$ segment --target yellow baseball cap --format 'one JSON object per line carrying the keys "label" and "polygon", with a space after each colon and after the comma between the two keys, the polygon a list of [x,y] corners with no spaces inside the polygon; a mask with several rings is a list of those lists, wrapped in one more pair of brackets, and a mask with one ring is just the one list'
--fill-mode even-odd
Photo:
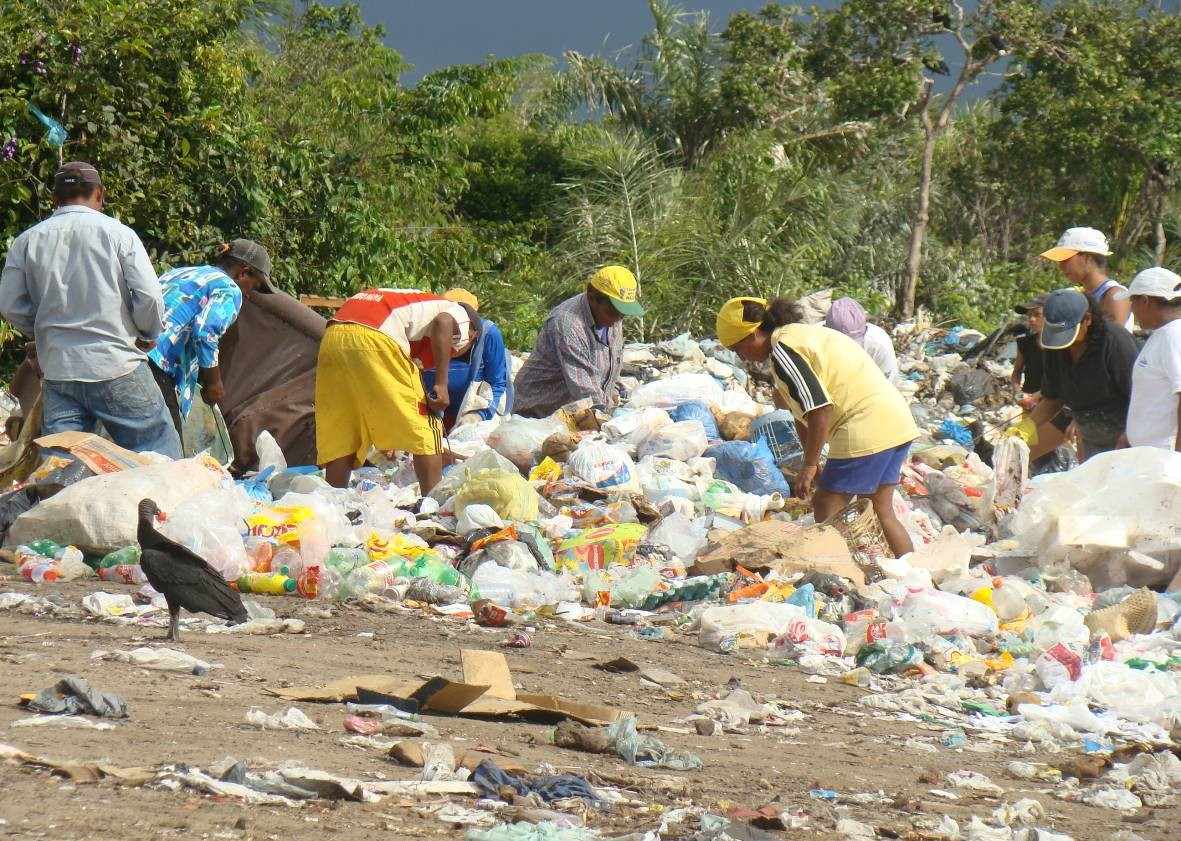
{"label": "yellow baseball cap", "polygon": [[480,310],[478,299],[474,294],[467,290],[462,288],[457,287],[449,289],[443,293],[442,297],[447,300],[457,303],[466,304],[476,311]]}
{"label": "yellow baseball cap", "polygon": [[610,298],[616,310],[625,316],[644,316],[645,310],[637,301],[638,283],[632,272],[623,266],[609,265],[598,270],[588,281],[588,285]]}
{"label": "yellow baseball cap", "polygon": [[1065,231],[1055,247],[1040,254],[1042,258],[1056,262],[1063,262],[1081,252],[1108,256],[1112,254],[1106,236],[1101,232],[1095,229],[1086,227],[1075,227]]}
{"label": "yellow baseball cap", "polygon": [[766,307],[767,299],[748,297],[737,297],[729,300],[720,308],[716,320],[716,331],[719,342],[727,348],[732,347],[737,344],[757,330],[761,322],[757,321],[751,322],[746,321],[743,316],[744,304],[749,303],[756,303]]}

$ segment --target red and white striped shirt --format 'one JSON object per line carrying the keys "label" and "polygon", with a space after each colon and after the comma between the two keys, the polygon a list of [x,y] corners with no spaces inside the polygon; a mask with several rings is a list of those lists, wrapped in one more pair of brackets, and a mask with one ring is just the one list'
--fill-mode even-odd
{"label": "red and white striped shirt", "polygon": [[336,313],[332,321],[358,324],[378,330],[395,341],[407,355],[423,369],[435,368],[429,333],[429,326],[440,313],[448,313],[455,321],[459,330],[452,338],[452,347],[458,349],[467,343],[470,332],[468,312],[460,305],[434,294],[415,290],[388,289],[378,288],[354,294]]}

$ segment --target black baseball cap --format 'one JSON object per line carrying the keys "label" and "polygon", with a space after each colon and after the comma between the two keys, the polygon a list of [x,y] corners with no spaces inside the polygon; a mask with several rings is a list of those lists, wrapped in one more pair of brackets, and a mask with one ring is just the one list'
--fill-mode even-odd
{"label": "black baseball cap", "polygon": [[1014,311],[1019,314],[1023,315],[1028,314],[1030,310],[1037,309],[1043,309],[1049,293],[1043,293],[1026,302],[1015,306]]}
{"label": "black baseball cap", "polygon": [[73,161],[62,164],[55,173],[54,180],[54,186],[55,190],[65,187],[70,187],[82,184],[97,186],[102,186],[101,178],[96,168],[90,163],[78,161]]}
{"label": "black baseball cap", "polygon": [[1043,307],[1044,324],[1040,336],[1040,345],[1046,350],[1060,350],[1070,347],[1075,341],[1078,335],[1081,322],[1090,309],[1088,299],[1084,294],[1073,289],[1061,289],[1048,294]]}
{"label": "black baseball cap", "polygon": [[270,282],[271,267],[271,260],[267,251],[262,245],[249,239],[239,238],[223,244],[219,252],[219,256],[229,256],[247,265],[262,277],[262,282],[257,286],[258,291],[266,293],[273,293],[274,289]]}

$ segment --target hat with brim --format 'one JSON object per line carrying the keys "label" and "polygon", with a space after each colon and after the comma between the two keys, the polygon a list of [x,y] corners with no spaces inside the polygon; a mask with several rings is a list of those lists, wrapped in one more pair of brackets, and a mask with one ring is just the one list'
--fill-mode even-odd
{"label": "hat with brim", "polygon": [[1060,350],[1070,347],[1077,339],[1083,319],[1090,309],[1087,297],[1074,289],[1061,289],[1048,295],[1043,306],[1044,323],[1040,333],[1039,343],[1045,350]]}
{"label": "hat with brim", "polygon": [[638,301],[638,283],[632,272],[623,266],[611,265],[600,269],[588,280],[588,285],[608,297],[616,310],[624,316],[639,317],[645,314],[644,308]]}
{"label": "hat with brim", "polygon": [[1047,297],[1047,294],[1041,294],[1026,302],[1015,306],[1014,310],[1017,314],[1026,315],[1032,310],[1043,308]]}
{"label": "hat with brim", "polygon": [[1107,256],[1111,254],[1106,236],[1096,229],[1083,227],[1069,228],[1063,233],[1055,247],[1041,253],[1042,258],[1056,262],[1063,262],[1080,253],[1087,253]]}
{"label": "hat with brim", "polygon": [[1116,300],[1127,300],[1133,296],[1152,297],[1168,300],[1175,300],[1181,298],[1181,276],[1163,267],[1153,267],[1138,273],[1127,289],[1117,289],[1114,296]]}
{"label": "hat with brim", "polygon": [[262,245],[249,239],[240,238],[223,245],[219,253],[233,258],[249,267],[261,279],[254,290],[267,294],[273,294],[275,290],[270,281],[271,261],[268,252]]}

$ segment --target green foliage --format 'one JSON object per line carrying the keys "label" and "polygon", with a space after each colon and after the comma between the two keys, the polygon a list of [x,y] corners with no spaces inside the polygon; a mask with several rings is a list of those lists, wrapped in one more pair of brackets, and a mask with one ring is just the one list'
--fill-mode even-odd
{"label": "green foliage", "polygon": [[[527,348],[551,305],[580,290],[588,275],[606,262],[621,262],[637,272],[650,316],[627,325],[631,337],[658,338],[685,330],[708,335],[718,303],[737,293],[800,295],[829,285],[883,312],[905,279],[924,142],[934,136],[929,215],[917,301],[937,317],[984,328],[1007,316],[1014,302],[1063,282],[1037,255],[1068,225],[1091,224],[1115,236],[1121,275],[1157,260],[1178,264],[1181,210],[1175,176],[1181,161],[1181,20],[1139,0],[994,0],[965,6],[928,0],[851,0],[826,12],[778,2],[718,24],[662,0],[650,0],[653,27],[635,52],[620,56],[513,57],[438,69],[410,88],[401,84],[408,65],[354,5],[276,0],[9,0],[0,7],[0,240],[6,241],[50,212],[48,188],[59,159],[28,104],[61,121],[69,135],[62,157],[96,162],[109,188],[109,210],[137,228],[160,268],[205,260],[214,243],[240,235],[263,241],[274,257],[276,281],[293,292],[340,296],[374,285],[472,289],[513,347]],[[937,118],[945,98],[928,92],[956,51],[982,68],[998,58],[1002,46],[1014,52],[1003,88],[984,102],[957,109],[937,132],[921,118]]]}

